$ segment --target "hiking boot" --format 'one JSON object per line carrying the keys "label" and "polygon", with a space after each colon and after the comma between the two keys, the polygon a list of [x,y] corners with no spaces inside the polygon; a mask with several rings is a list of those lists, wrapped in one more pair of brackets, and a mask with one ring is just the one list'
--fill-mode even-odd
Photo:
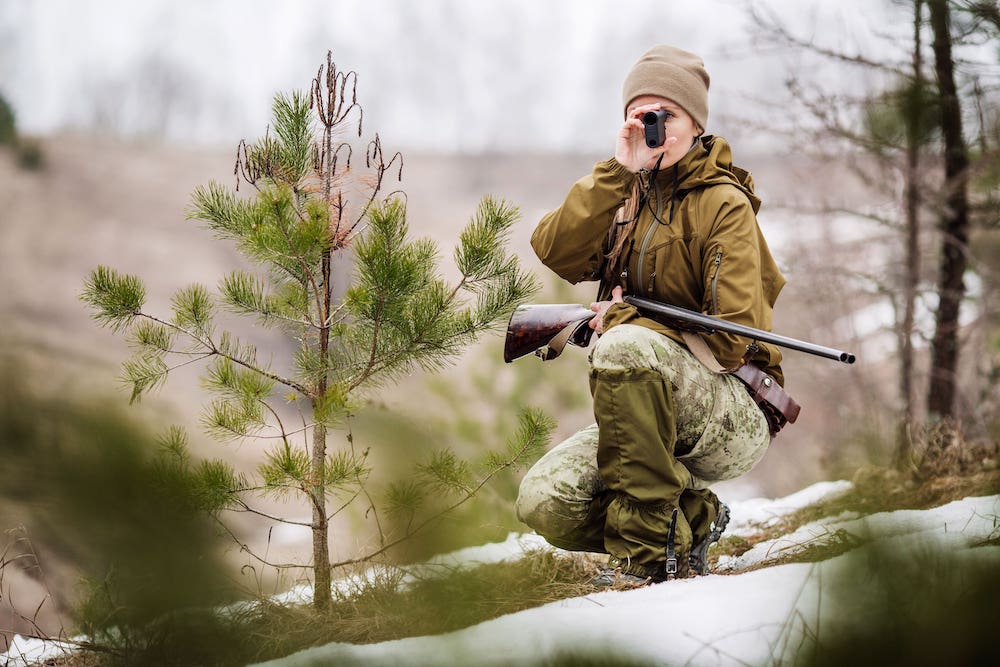
{"label": "hiking boot", "polygon": [[703,575],[709,572],[707,557],[707,553],[710,545],[719,541],[729,521],[730,515],[729,507],[724,503],[720,502],[720,506],[718,514],[715,521],[712,525],[710,532],[704,541],[693,547],[689,556],[689,570],[691,574]]}
{"label": "hiking boot", "polygon": [[682,578],[688,576],[685,567],[682,573],[668,573],[664,562],[646,565],[631,563],[626,559],[610,556],[607,565],[601,569],[598,575],[591,580],[590,584],[599,589],[612,588],[635,588],[676,578]]}
{"label": "hiking boot", "polygon": [[600,571],[590,582],[593,587],[599,589],[611,589],[636,588],[645,586],[654,582],[652,578],[622,572],[620,568],[603,567]]}

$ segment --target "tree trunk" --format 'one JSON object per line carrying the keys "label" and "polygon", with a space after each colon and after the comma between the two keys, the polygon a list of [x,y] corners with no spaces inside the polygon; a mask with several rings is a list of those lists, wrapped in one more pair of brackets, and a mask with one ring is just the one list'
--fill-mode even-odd
{"label": "tree trunk", "polygon": [[316,425],[313,433],[312,466],[314,478],[311,491],[312,499],[312,522],[314,581],[314,607],[318,610],[325,610],[329,607],[332,597],[329,546],[328,519],[326,515],[326,493],[324,480],[325,472],[326,442],[327,428],[322,425]]}
{"label": "tree trunk", "polygon": [[[321,611],[328,609],[332,601],[331,572],[329,553],[329,520],[326,513],[326,449],[327,429],[325,425],[317,423],[314,429],[311,468],[313,475],[310,491],[313,495],[312,521],[313,527],[314,608]],[[318,333],[320,358],[325,368],[329,367],[330,321],[332,305],[332,265],[333,247],[340,229],[339,216],[336,229],[328,239],[322,252],[321,267],[320,305],[319,309],[320,325]],[[328,99],[325,104],[320,92],[322,88],[322,79],[318,74],[315,83],[316,96],[314,101],[325,113],[321,111],[320,116],[324,123],[322,160],[320,166],[323,175],[324,189],[324,201],[330,206],[334,178],[333,151],[333,129],[337,121],[337,113],[332,99]],[[323,400],[329,387],[328,373],[324,370],[318,382],[316,399]],[[329,51],[326,64],[327,92],[331,95],[336,95],[336,87],[330,84],[333,66]],[[340,93],[342,103],[344,88]]]}
{"label": "tree trunk", "polygon": [[[325,475],[327,427],[318,423],[314,426],[311,465],[313,477],[310,490],[313,497],[313,555],[314,577],[314,607],[318,610],[328,609],[332,599],[329,548],[328,518],[326,514],[326,496]],[[328,362],[330,335],[330,317],[332,298],[332,252],[329,246],[322,253],[322,302],[321,313],[322,319],[319,334],[320,357],[325,366]],[[318,400],[324,400],[329,384],[325,370],[318,383],[317,392]]]}
{"label": "tree trunk", "polygon": [[928,0],[935,58],[935,71],[940,95],[941,125],[945,147],[946,209],[940,222],[942,237],[942,248],[937,289],[939,298],[931,356],[931,372],[927,411],[936,418],[954,418],[957,379],[959,312],[965,293],[964,274],[967,264],[966,252],[968,239],[969,211],[967,190],[969,156],[963,135],[961,109],[954,77],[948,0]]}
{"label": "tree trunk", "polygon": [[920,269],[919,234],[919,214],[920,198],[918,182],[923,111],[922,41],[921,37],[923,0],[914,0],[914,28],[912,96],[907,100],[907,107],[904,111],[907,135],[906,146],[905,193],[906,256],[905,261],[906,266],[903,289],[904,311],[900,334],[901,338],[900,363],[900,391],[903,405],[892,464],[898,469],[904,469],[911,458],[912,448],[911,432],[916,420],[915,395],[913,384],[914,359],[913,336],[916,300]]}

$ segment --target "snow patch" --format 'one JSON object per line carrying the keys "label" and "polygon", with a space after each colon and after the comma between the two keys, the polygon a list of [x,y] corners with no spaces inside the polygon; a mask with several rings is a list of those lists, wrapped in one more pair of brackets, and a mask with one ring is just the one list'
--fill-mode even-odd
{"label": "snow patch", "polygon": [[7,667],[23,667],[66,656],[75,651],[75,646],[71,643],[39,639],[15,634],[11,640],[6,653],[0,653],[0,665]]}
{"label": "snow patch", "polygon": [[725,533],[726,536],[749,536],[758,532],[760,528],[772,525],[785,516],[808,505],[846,493],[852,486],[849,481],[840,481],[820,482],[783,498],[775,499],[760,498],[728,503],[731,509],[731,519]]}

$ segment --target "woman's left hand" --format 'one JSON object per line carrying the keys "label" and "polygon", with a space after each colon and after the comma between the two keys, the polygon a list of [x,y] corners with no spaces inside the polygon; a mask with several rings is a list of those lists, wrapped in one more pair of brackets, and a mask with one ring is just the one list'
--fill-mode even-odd
{"label": "woman's left hand", "polygon": [[612,292],[611,299],[604,301],[591,303],[590,309],[597,314],[587,324],[599,334],[604,334],[604,316],[609,307],[615,303],[623,303],[623,294],[621,286],[616,286]]}

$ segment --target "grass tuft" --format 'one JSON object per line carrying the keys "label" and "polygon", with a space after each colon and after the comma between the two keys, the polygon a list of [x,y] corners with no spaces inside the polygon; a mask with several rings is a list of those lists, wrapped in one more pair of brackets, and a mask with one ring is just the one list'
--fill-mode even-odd
{"label": "grass tuft", "polygon": [[258,659],[283,655],[315,645],[331,642],[370,643],[416,636],[440,634],[464,628],[503,615],[591,592],[588,582],[596,572],[596,565],[587,556],[558,554],[548,551],[533,551],[516,561],[484,565],[471,569],[455,568],[442,577],[426,578],[401,587],[395,577],[378,578],[346,594],[338,594],[329,613],[319,615],[304,607],[262,606],[254,618],[249,619],[249,635],[262,652]]}

